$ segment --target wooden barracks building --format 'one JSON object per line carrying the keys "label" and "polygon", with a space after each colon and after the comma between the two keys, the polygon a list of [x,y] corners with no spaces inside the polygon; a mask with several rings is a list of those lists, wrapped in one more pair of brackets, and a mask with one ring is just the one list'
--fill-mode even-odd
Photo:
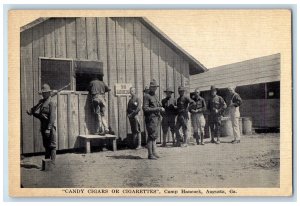
{"label": "wooden barracks building", "polygon": [[214,85],[219,89],[218,93],[223,97],[226,97],[227,87],[230,86],[235,86],[237,91],[243,100],[243,103],[240,108],[241,117],[251,117],[253,128],[258,129],[275,129],[275,131],[279,128],[280,124],[280,54],[275,54],[266,56],[235,63],[216,67],[210,69],[205,73],[193,75],[190,78],[190,91],[192,92],[197,88],[199,88],[205,98],[208,99],[210,86]]}
{"label": "wooden barracks building", "polygon": [[[62,150],[75,148],[79,146],[77,138],[79,134],[90,134],[95,132],[95,117],[92,113],[88,96],[87,87],[92,74],[104,73],[104,81],[112,90],[107,96],[108,103],[107,112],[109,124],[120,139],[124,139],[131,133],[126,111],[128,96],[122,95],[118,88],[127,88],[129,84],[135,86],[139,97],[143,98],[143,89],[153,78],[159,81],[160,87],[158,93],[160,99],[164,98],[163,91],[169,86],[176,90],[175,96],[177,97],[177,86],[182,85],[189,87],[190,83],[190,75],[201,73],[207,70],[204,66],[181,48],[145,18],[109,18],[102,17],[98,18],[41,18],[21,28],[21,136],[21,154],[43,152],[42,138],[39,129],[40,125],[39,120],[27,115],[26,111],[39,101],[41,97],[38,93],[43,83],[48,83],[52,89],[57,90],[66,85],[71,83],[67,89],[61,92],[53,98],[57,105],[57,138],[58,150]],[[141,111],[141,123],[144,125]]]}

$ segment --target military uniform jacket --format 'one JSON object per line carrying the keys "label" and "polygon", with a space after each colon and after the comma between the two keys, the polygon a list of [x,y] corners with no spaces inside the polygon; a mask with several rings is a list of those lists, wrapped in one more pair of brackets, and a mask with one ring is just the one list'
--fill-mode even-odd
{"label": "military uniform jacket", "polygon": [[57,109],[56,105],[57,104],[52,101],[50,96],[49,98],[45,100],[43,99],[38,102],[43,104],[42,105],[38,113],[34,113],[33,115],[41,120],[41,128],[42,130],[46,130],[46,129],[50,130],[54,127],[56,127],[56,109]]}
{"label": "military uniform jacket", "polygon": [[133,97],[129,100],[127,110],[127,114],[130,115],[130,118],[134,118],[139,112],[141,109],[141,100],[135,95],[133,96],[131,96]]}
{"label": "military uniform jacket", "polygon": [[[197,96],[199,97],[195,97],[193,100],[195,101],[191,104],[190,108],[190,112],[193,113],[202,113],[206,111],[206,104],[204,98],[201,97],[201,96]],[[197,112],[193,112],[192,110],[198,110]]]}
{"label": "military uniform jacket", "polygon": [[[216,95],[215,97],[211,97],[211,99],[209,101],[208,106],[208,110],[209,110],[211,115],[222,115],[222,113],[226,108],[227,106],[224,100],[221,96]],[[218,110],[218,112],[215,111]]]}
{"label": "military uniform jacket", "polygon": [[177,110],[175,108],[176,104],[177,104],[175,99],[171,97],[169,98],[167,97],[163,99],[162,102],[162,106],[165,110],[164,115],[168,116],[171,115],[176,115]]}
{"label": "military uniform jacket", "polygon": [[104,92],[109,92],[110,90],[106,84],[104,82],[97,79],[96,80],[92,80],[89,85],[89,91],[91,95],[95,95],[98,94],[103,95],[106,93]]}
{"label": "military uniform jacket", "polygon": [[188,117],[189,104],[194,102],[193,101],[193,99],[192,101],[189,97],[185,96],[181,96],[183,97],[178,97],[177,102],[177,107],[178,115],[184,115]]}
{"label": "military uniform jacket", "polygon": [[235,93],[231,95],[229,95],[229,97],[227,99],[227,104],[229,105],[233,105],[234,107],[238,107],[242,104],[242,100],[239,94]]}
{"label": "military uniform jacket", "polygon": [[160,108],[161,106],[159,101],[157,97],[154,93],[149,92],[149,94],[145,94],[144,98],[143,107],[145,117],[153,115],[159,116],[160,114]]}

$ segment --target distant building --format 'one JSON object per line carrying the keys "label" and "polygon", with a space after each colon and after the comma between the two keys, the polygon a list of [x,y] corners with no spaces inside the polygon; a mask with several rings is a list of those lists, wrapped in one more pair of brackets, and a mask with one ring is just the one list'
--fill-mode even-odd
{"label": "distant building", "polygon": [[207,99],[209,95],[209,90],[211,85],[215,85],[219,90],[219,94],[225,98],[226,92],[226,88],[232,85],[237,86],[236,91],[240,94],[244,101],[240,108],[241,116],[246,117],[251,117],[253,121],[253,128],[279,128],[280,124],[280,54],[273,54],[275,55],[266,56],[236,63],[226,65],[213,68],[204,73],[193,75],[190,78],[190,92],[194,91],[195,88],[199,88],[202,92],[202,95]]}

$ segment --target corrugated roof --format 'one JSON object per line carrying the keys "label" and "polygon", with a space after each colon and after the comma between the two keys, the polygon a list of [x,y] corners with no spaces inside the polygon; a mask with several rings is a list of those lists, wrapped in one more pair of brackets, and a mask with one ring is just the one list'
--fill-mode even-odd
{"label": "corrugated roof", "polygon": [[[134,18],[139,18],[142,23],[165,43],[172,49],[182,56],[188,63],[189,61],[189,73],[191,74],[195,74],[207,71],[207,68],[196,59],[177,44],[169,37],[157,27],[146,18],[144,17],[136,17]],[[35,26],[49,19],[49,17],[47,18],[39,18],[24,26],[20,28],[21,33],[22,32]]]}

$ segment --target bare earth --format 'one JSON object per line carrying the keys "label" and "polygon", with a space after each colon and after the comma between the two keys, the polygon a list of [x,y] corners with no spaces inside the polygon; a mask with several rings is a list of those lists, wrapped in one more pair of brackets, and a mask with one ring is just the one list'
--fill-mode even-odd
{"label": "bare earth", "polygon": [[[280,172],[279,157],[279,153],[280,134],[257,134],[249,136],[243,136],[240,144],[230,144],[231,138],[222,138],[220,145],[208,143],[209,139],[206,139],[207,144],[203,146],[191,145],[185,148],[172,147],[170,146],[166,148],[158,147],[158,152],[162,158],[155,160],[147,160],[147,149],[135,150],[128,149],[115,152],[110,151],[98,152],[87,154],[78,154],[70,153],[58,155],[55,170],[46,172],[36,168],[27,168],[21,167],[21,177],[23,187],[38,188],[81,187],[96,187],[100,188],[111,187],[187,187],[191,188],[218,187],[279,187],[279,178]],[[44,156],[26,157],[22,162],[26,164],[31,163],[41,166],[41,161]]]}

